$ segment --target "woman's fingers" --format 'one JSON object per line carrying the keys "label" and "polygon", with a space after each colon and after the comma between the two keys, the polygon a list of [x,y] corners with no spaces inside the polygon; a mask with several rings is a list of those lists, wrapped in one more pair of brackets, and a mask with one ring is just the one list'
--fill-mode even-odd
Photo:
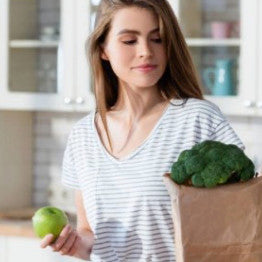
{"label": "woman's fingers", "polygon": [[50,234],[46,235],[42,240],[40,245],[42,247],[40,248],[45,248],[52,243],[53,239],[54,239],[54,235]]}
{"label": "woman's fingers", "polygon": [[54,236],[51,234],[46,235],[42,240],[41,243],[41,247],[44,248],[48,246],[52,246],[53,251],[58,251],[63,255],[70,255],[70,256],[74,255],[77,250],[78,247],[81,239],[76,230],[73,229],[70,224],[67,224],[63,229],[58,237],[54,243]]}
{"label": "woman's fingers", "polygon": [[72,246],[68,252],[69,257],[70,256],[73,256],[76,252],[77,250],[81,239],[80,236],[77,235],[74,242]]}
{"label": "woman's fingers", "polygon": [[63,229],[60,234],[58,238],[56,239],[55,243],[51,245],[54,251],[59,251],[64,244],[67,240],[70,235],[70,234],[72,230],[72,226],[71,228],[70,224],[67,224]]}
{"label": "woman's fingers", "polygon": [[77,235],[75,231],[73,230],[70,234],[70,236],[69,237],[60,250],[60,253],[63,255],[68,254],[70,249],[71,249],[77,237]]}

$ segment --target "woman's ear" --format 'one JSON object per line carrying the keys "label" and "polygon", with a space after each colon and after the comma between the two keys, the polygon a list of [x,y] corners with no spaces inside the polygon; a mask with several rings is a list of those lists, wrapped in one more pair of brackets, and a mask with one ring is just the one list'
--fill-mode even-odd
{"label": "woman's ear", "polygon": [[107,55],[105,51],[105,47],[106,46],[102,45],[100,47],[101,52],[100,55],[101,59],[105,60],[109,60]]}
{"label": "woman's ear", "polygon": [[103,60],[107,60],[108,61],[109,60],[107,55],[106,55],[104,51],[101,52],[101,57]]}

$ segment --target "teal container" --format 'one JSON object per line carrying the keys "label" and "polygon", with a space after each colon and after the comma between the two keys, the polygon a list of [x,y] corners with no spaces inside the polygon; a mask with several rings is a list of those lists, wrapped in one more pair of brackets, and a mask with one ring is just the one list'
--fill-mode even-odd
{"label": "teal container", "polygon": [[216,60],[215,67],[216,68],[206,68],[203,72],[203,79],[206,85],[206,86],[210,91],[212,95],[217,96],[223,96],[234,95],[235,91],[235,83],[233,75],[233,70],[234,62],[236,62],[232,59],[218,59],[220,60]]}

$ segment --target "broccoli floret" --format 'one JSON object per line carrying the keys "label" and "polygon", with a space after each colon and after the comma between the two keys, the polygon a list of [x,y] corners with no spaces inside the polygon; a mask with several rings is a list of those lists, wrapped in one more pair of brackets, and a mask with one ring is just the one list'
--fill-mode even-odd
{"label": "broccoli floret", "polygon": [[248,163],[248,165],[241,171],[240,176],[241,181],[246,181],[252,178],[253,176],[254,178],[255,172],[255,167],[252,161],[249,158]]}
{"label": "broccoli floret", "polygon": [[196,187],[204,187],[205,185],[203,178],[202,179],[201,173],[198,173],[194,174],[191,178],[191,180],[192,184]]}
{"label": "broccoli floret", "polygon": [[197,150],[199,153],[204,154],[212,148],[219,148],[224,145],[223,144],[223,143],[217,141],[207,140],[194,146],[192,149]]}
{"label": "broccoli floret", "polygon": [[206,149],[204,154],[203,154],[205,159],[209,162],[216,161],[221,161],[221,160],[223,157],[224,150],[220,146],[218,147],[212,147],[208,150],[209,149]]}
{"label": "broccoli floret", "polygon": [[198,155],[198,151],[196,150],[192,150],[193,149],[189,150],[185,150],[181,152],[179,156],[178,161],[185,161],[189,158],[195,155]]}
{"label": "broccoli floret", "polygon": [[207,140],[192,147],[191,149],[182,151],[179,156],[177,161],[172,165],[171,176],[172,179],[179,184],[192,184],[197,187],[206,187],[210,188],[222,184],[239,181],[246,181],[255,176],[255,168],[253,162],[247,157],[243,151],[235,145],[229,145],[216,141]]}
{"label": "broccoli floret", "polygon": [[201,171],[205,165],[205,162],[203,158],[198,154],[199,155],[194,155],[190,157],[188,157],[184,163],[185,163],[185,167],[186,171],[187,174],[191,175],[193,174]]}
{"label": "broccoli floret", "polygon": [[217,184],[221,184],[225,183],[230,176],[230,174],[225,166],[219,162],[210,162],[201,173],[201,177],[203,178],[205,186],[206,187],[210,188],[219,185]]}
{"label": "broccoli floret", "polygon": [[186,170],[184,164],[185,163],[181,161],[177,161],[179,162],[175,162],[172,166],[171,173],[171,178],[179,184],[183,184],[191,176],[187,175],[186,174]]}

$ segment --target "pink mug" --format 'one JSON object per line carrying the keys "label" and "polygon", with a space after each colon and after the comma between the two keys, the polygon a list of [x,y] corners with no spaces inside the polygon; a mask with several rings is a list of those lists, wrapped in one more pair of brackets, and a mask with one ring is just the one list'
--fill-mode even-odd
{"label": "pink mug", "polygon": [[211,25],[211,29],[212,37],[218,39],[229,38],[231,33],[231,23],[229,22],[212,22]]}

